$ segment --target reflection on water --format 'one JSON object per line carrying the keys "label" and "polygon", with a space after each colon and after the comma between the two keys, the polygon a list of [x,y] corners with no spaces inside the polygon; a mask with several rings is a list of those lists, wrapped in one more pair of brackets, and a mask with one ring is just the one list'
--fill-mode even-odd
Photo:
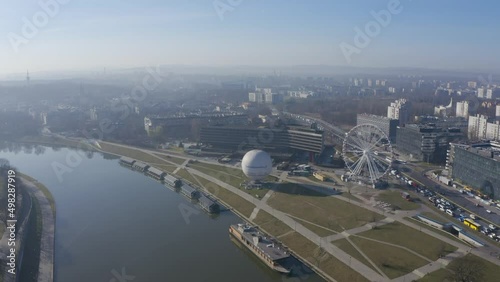
{"label": "reflection on water", "polygon": [[[124,273],[135,277],[134,281],[215,281],[219,282],[248,281],[324,281],[314,274],[297,277],[286,277],[270,270],[252,254],[235,246],[228,238],[228,226],[241,220],[230,212],[223,212],[218,216],[210,216],[183,196],[167,188],[160,183],[144,175],[122,167],[114,156],[63,148],[0,142],[0,158],[8,159],[12,165],[46,185],[55,198],[57,211],[56,226],[55,279],[60,282],[112,281],[116,273]],[[80,155],[82,160],[58,180],[53,164],[68,164],[68,156]],[[186,206],[196,212],[190,213],[187,221],[180,210]]]}

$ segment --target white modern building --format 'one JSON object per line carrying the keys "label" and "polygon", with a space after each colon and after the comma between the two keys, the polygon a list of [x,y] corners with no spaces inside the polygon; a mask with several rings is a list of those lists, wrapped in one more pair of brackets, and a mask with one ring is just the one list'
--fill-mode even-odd
{"label": "white modern building", "polygon": [[480,98],[484,98],[485,96],[485,89],[482,87],[481,87],[477,89],[477,97]]}
{"label": "white modern building", "polygon": [[486,133],[486,131],[487,117],[483,115],[477,115],[475,116],[471,116],[469,117],[468,130],[468,135],[469,139],[474,140],[476,140],[485,139]]}
{"label": "white modern building", "polygon": [[464,117],[464,118],[468,119],[469,115],[469,102],[467,101],[460,101],[462,102],[457,102],[456,107],[456,117]]}
{"label": "white modern building", "polygon": [[409,119],[410,109],[410,103],[405,99],[399,99],[394,102],[389,106],[388,107],[387,113],[387,117],[391,119],[395,119],[399,120],[399,125],[402,126],[407,123]]}

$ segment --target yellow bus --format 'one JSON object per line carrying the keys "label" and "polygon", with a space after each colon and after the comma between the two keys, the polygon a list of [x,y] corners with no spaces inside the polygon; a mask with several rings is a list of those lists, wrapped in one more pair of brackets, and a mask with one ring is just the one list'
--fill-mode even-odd
{"label": "yellow bus", "polygon": [[314,172],[313,175],[316,178],[321,181],[325,181],[327,180],[327,176],[326,176],[323,174],[318,172]]}
{"label": "yellow bus", "polygon": [[469,218],[465,218],[467,219],[464,219],[464,224],[474,230],[477,231],[480,229],[481,225],[473,220]]}

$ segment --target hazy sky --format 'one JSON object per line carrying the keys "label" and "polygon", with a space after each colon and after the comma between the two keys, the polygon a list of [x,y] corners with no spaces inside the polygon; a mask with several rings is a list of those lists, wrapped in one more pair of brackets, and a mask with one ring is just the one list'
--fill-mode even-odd
{"label": "hazy sky", "polygon": [[[163,64],[211,65],[279,65],[316,64],[382,67],[418,67],[468,69],[499,69],[500,23],[500,1],[433,0],[425,1],[400,0],[400,12],[391,16],[390,22],[377,33],[366,46],[354,45],[355,26],[363,30],[374,19],[370,11],[387,10],[388,0],[341,1],[327,0],[176,0],[38,0],[42,2],[68,2],[59,6],[59,11],[47,17],[48,21],[44,22],[44,13],[38,1],[18,0],[0,0],[0,73],[69,69],[95,69]],[[24,18],[33,23],[33,15],[38,15],[37,33],[23,35]],[[358,53],[353,53],[349,63],[339,46],[342,42],[355,46]],[[232,9],[224,12],[224,6]],[[218,13],[214,4],[221,8]],[[18,44],[17,53],[13,46]]]}

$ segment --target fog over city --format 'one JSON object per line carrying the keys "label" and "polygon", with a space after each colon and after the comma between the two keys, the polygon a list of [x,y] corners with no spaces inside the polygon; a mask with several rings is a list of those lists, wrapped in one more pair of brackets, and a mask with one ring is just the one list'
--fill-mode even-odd
{"label": "fog over city", "polygon": [[257,282],[278,281],[497,281],[500,276],[500,36],[500,4],[495,1],[363,0],[348,1],[222,0],[119,0],[59,0],[13,1],[0,0],[0,282],[177,281]]}

